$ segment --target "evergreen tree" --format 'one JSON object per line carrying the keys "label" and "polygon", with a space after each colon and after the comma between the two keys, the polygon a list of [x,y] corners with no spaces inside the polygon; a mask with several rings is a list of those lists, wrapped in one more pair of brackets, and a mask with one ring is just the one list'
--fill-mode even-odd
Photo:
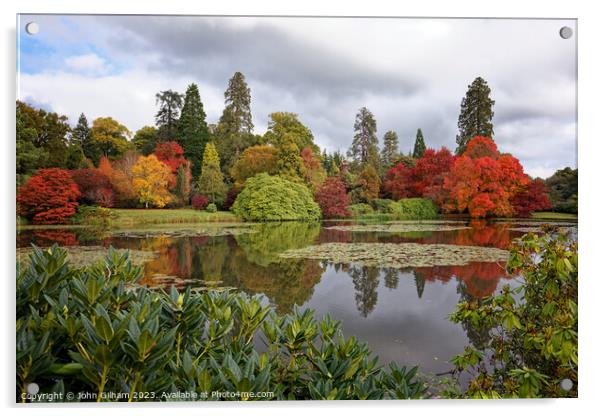
{"label": "evergreen tree", "polygon": [[191,162],[192,176],[197,177],[200,173],[201,169],[202,157],[205,146],[209,139],[209,132],[206,120],[206,116],[197,85],[193,83],[187,88],[181,113],[177,128],[178,133],[177,140],[184,150],[184,157]]}
{"label": "evergreen tree", "polygon": [[183,205],[188,204],[190,193],[190,175],[189,168],[188,164],[183,164],[178,168],[177,173],[177,180],[176,184],[175,193],[177,197],[179,202]]}
{"label": "evergreen tree", "polygon": [[224,201],[226,194],[227,188],[224,182],[224,178],[220,168],[220,161],[218,153],[214,144],[209,142],[205,147],[203,157],[201,174],[198,181],[197,188],[199,193],[206,196],[211,203],[220,204]]}
{"label": "evergreen tree", "polygon": [[158,135],[159,139],[163,141],[175,140],[177,132],[177,124],[179,116],[183,103],[183,95],[177,92],[171,90],[167,90],[156,93],[156,104],[159,104],[159,109],[155,116],[156,124],[159,130]]}
{"label": "evergreen tree", "polygon": [[381,154],[381,161],[383,165],[383,168],[388,169],[393,166],[395,160],[399,157],[398,148],[398,137],[396,132],[392,131],[387,131],[384,136],[383,141],[383,148]]}
{"label": "evergreen tree", "polygon": [[146,156],[154,152],[159,139],[158,136],[158,131],[155,127],[149,126],[145,126],[137,130],[132,140],[132,143],[139,152]]}
{"label": "evergreen tree", "polygon": [[362,107],[356,116],[354,127],[355,135],[351,147],[348,152],[348,156],[361,166],[369,164],[376,168],[378,167],[378,139],[376,135],[377,129],[376,122],[372,113],[366,107]]}
{"label": "evergreen tree", "polygon": [[251,109],[251,94],[248,86],[242,73],[236,72],[230,80],[228,87],[224,94],[225,100],[225,107],[216,129],[217,143],[222,159],[222,167],[224,172],[228,172],[241,152],[252,144],[252,133],[253,127]]}
{"label": "evergreen tree", "polygon": [[413,151],[412,156],[415,160],[421,158],[426,150],[426,147],[424,139],[423,134],[420,128],[418,128],[416,135],[416,137]]}
{"label": "evergreen tree", "polygon": [[83,112],[79,117],[77,125],[73,128],[72,133],[72,139],[79,144],[85,156],[86,157],[93,160],[97,160],[100,156],[98,149],[94,145],[91,135],[91,129],[89,125],[86,117]]}
{"label": "evergreen tree", "polygon": [[466,95],[462,100],[460,113],[458,121],[459,133],[456,139],[458,146],[455,153],[459,155],[463,153],[469,141],[476,136],[483,136],[492,138],[494,134],[492,120],[494,115],[493,108],[495,101],[490,98],[491,91],[485,80],[481,77],[477,77],[468,88]]}

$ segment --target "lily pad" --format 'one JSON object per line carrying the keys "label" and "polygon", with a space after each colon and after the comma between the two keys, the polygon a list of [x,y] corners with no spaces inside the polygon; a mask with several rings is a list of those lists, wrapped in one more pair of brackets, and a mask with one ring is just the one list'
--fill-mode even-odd
{"label": "lily pad", "polygon": [[466,246],[439,244],[395,243],[327,243],[284,252],[280,256],[284,258],[304,258],[330,261],[336,264],[354,263],[366,266],[387,267],[397,269],[455,265],[465,265],[471,262],[506,262],[509,255],[508,251],[492,247]]}
{"label": "lily pad", "polygon": [[211,225],[199,227],[188,227],[174,228],[173,225],[170,227],[156,227],[131,230],[117,230],[112,232],[112,236],[117,237],[138,238],[159,237],[161,236],[174,238],[207,236],[208,237],[215,237],[232,235],[233,236],[252,233],[256,233],[257,230],[248,226],[213,226]]}
{"label": "lily pad", "polygon": [[[68,246],[62,248],[67,251],[67,258],[69,262],[77,267],[83,267],[91,265],[105,258],[108,252],[108,247],[100,246]],[[129,252],[129,257],[134,265],[142,265],[147,262],[157,258],[158,254],[153,251],[147,251],[127,249],[116,249],[117,252],[121,254],[125,252]],[[29,261],[29,255],[34,250],[29,248],[18,248],[16,253],[18,261],[23,264]]]}
{"label": "lily pad", "polygon": [[458,224],[459,225],[447,225],[439,223],[422,223],[410,222],[406,223],[402,222],[396,222],[392,223],[380,224],[358,225],[336,226],[328,227],[326,229],[353,232],[380,232],[395,233],[418,232],[450,231],[468,229],[471,227]]}

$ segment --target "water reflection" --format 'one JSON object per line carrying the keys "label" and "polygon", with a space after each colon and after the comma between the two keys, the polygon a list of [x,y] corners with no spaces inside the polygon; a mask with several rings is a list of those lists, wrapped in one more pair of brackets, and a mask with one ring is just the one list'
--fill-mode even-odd
{"label": "water reflection", "polygon": [[451,324],[446,318],[459,300],[478,302],[479,298],[493,294],[502,283],[511,280],[500,263],[472,263],[462,266],[441,266],[399,270],[390,268],[363,267],[352,264],[342,265],[307,259],[282,259],[278,255],[286,250],[327,242],[407,242],[487,246],[505,249],[522,232],[513,230],[511,224],[472,222],[470,228],[450,231],[403,233],[369,232],[353,232],[330,229],[317,223],[295,223],[265,224],[254,226],[255,233],[214,237],[200,236],[169,236],[157,232],[142,236],[109,236],[80,229],[51,229],[19,232],[16,245],[26,248],[31,242],[44,247],[56,242],[63,246],[90,245],[152,251],[158,256],[144,265],[144,284],[154,286],[163,284],[168,276],[179,286],[187,285],[233,287],[250,294],[263,294],[280,313],[290,312],[295,305],[314,308],[318,316],[327,313],[340,320],[347,335],[355,335],[367,341],[383,361],[394,360],[412,365],[418,363],[427,371],[441,372],[449,369],[447,359],[461,351],[468,340],[477,345],[483,342],[483,332],[471,327]]}

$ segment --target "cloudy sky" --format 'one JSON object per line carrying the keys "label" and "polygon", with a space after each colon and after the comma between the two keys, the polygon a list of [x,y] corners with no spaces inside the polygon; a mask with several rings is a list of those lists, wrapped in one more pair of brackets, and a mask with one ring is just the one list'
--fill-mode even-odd
{"label": "cloudy sky", "polygon": [[[223,109],[223,93],[233,72],[242,71],[251,89],[253,120],[257,134],[265,133],[269,113],[280,110],[298,113],[301,121],[310,128],[322,149],[346,151],[352,140],[354,119],[358,109],[366,105],[375,115],[380,140],[387,130],[397,131],[403,152],[411,151],[417,127],[422,128],[428,147],[455,149],[459,106],[469,83],[479,75],[488,81],[495,101],[494,138],[501,151],[516,155],[530,175],[546,177],[561,167],[576,166],[576,36],[566,41],[559,36],[560,26],[576,27],[573,20],[508,20],[332,18],[295,18],[21,15],[18,31],[18,99],[68,116],[72,125],[83,111],[89,120],[103,116],[112,116],[133,131],[154,123],[156,91],[171,89],[184,92],[188,83],[197,82],[210,124],[217,121]],[[26,23],[33,21],[39,24],[39,32],[32,36],[24,31]]]}

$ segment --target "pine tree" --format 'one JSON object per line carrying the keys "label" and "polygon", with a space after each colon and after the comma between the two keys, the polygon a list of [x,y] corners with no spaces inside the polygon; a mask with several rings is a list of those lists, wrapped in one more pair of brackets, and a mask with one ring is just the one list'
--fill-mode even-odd
{"label": "pine tree", "polygon": [[218,153],[214,144],[210,142],[205,147],[203,157],[201,174],[198,181],[197,189],[200,194],[207,196],[207,197],[211,203],[220,204],[224,201],[227,189],[225,184],[223,175],[220,169],[220,161]]}
{"label": "pine tree", "polygon": [[245,148],[249,146],[250,136],[252,136],[253,127],[251,109],[251,94],[248,86],[242,73],[236,72],[230,80],[228,87],[224,94],[225,100],[225,107],[216,129],[217,143],[222,159],[222,167],[225,172],[229,172],[237,157]]}
{"label": "pine tree", "polygon": [[176,138],[177,130],[177,124],[179,116],[183,103],[183,95],[177,92],[171,90],[167,90],[156,93],[156,102],[159,106],[159,109],[155,116],[156,124],[159,130],[158,134],[160,140],[165,141],[173,140]]}
{"label": "pine tree", "polygon": [[423,134],[420,128],[418,128],[416,135],[416,137],[413,151],[412,156],[415,160],[421,158],[426,150],[426,147],[424,139]]}
{"label": "pine tree", "polygon": [[378,167],[378,139],[376,135],[377,129],[376,122],[372,113],[366,107],[362,107],[356,116],[354,127],[355,135],[351,147],[348,152],[348,156],[361,166],[369,164],[376,168]]}
{"label": "pine tree", "polygon": [[191,162],[192,175],[197,178],[201,170],[202,157],[205,146],[209,139],[209,132],[206,120],[206,116],[197,85],[193,83],[187,88],[182,109],[177,128],[177,140],[184,150],[184,157]]}
{"label": "pine tree", "polygon": [[83,152],[86,157],[93,160],[97,160],[100,156],[98,150],[91,139],[91,129],[89,126],[86,116],[82,113],[79,117],[77,125],[73,128],[72,135],[72,140],[76,141],[80,145]]}
{"label": "pine tree", "polygon": [[383,141],[383,148],[381,154],[381,161],[383,165],[383,168],[388,169],[394,164],[395,160],[399,157],[398,148],[398,137],[396,132],[392,131],[387,131],[384,136]]}
{"label": "pine tree", "polygon": [[458,121],[459,133],[456,139],[458,146],[455,153],[459,155],[463,153],[469,141],[476,136],[483,136],[492,138],[494,134],[492,120],[494,115],[493,108],[495,101],[490,98],[491,91],[485,80],[481,77],[477,77],[468,88],[466,95],[462,100],[460,113]]}

